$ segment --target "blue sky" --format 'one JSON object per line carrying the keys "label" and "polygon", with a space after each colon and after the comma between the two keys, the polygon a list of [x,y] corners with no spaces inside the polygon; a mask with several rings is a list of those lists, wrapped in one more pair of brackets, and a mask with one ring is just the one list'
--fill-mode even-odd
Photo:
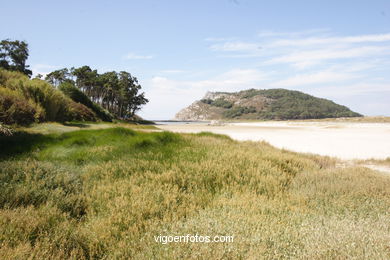
{"label": "blue sky", "polygon": [[170,119],[182,108],[201,98],[208,91],[236,91],[251,88],[284,88],[303,91],[319,97],[328,98],[366,115],[390,115],[390,0],[288,1],[223,0],[109,1],[7,1],[1,0],[0,39],[7,38],[25,40],[29,43],[30,55],[28,62],[34,73],[45,73],[65,67],[88,65],[100,72],[126,70],[138,78],[150,101],[139,114],[148,119]]}

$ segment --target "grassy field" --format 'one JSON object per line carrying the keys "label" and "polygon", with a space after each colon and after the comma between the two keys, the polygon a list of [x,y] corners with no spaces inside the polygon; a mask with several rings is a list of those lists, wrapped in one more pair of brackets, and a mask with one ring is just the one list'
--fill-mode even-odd
{"label": "grassy field", "polygon": [[69,132],[79,130],[86,130],[105,129],[115,127],[120,127],[127,128],[135,130],[159,130],[155,126],[151,125],[130,124],[118,122],[119,123],[97,122],[77,122],[63,123],[65,124],[59,123],[55,123],[49,122],[51,123],[43,123],[35,124],[31,126],[27,127],[21,127],[16,130],[23,131],[28,133],[47,134],[55,134]]}
{"label": "grassy field", "polygon": [[[99,129],[77,126],[62,126],[38,125],[32,130],[20,132],[13,137],[0,137],[0,259],[192,259],[390,259],[390,177],[362,167],[336,168],[337,161],[332,158],[301,154],[276,149],[265,143],[237,142],[223,136],[207,133],[192,135],[182,135],[165,132],[142,132],[129,129],[134,126]],[[160,235],[187,235],[234,235],[234,243],[156,243],[154,237]],[[79,127],[85,130],[70,129],[66,127]]]}

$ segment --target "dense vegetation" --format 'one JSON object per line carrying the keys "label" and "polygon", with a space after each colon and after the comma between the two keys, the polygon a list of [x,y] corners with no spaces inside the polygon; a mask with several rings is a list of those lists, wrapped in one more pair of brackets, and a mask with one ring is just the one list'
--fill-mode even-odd
{"label": "dense vegetation", "polygon": [[238,118],[243,115],[246,114],[256,113],[257,112],[255,108],[251,106],[252,107],[248,107],[236,106],[234,108],[227,110],[223,112],[223,116],[227,118]]}
{"label": "dense vegetation", "polygon": [[[315,97],[301,92],[282,89],[271,89],[267,90],[254,90],[251,94],[261,95],[274,100],[265,111],[259,113],[260,117],[266,119],[301,119],[324,118],[353,117],[357,117],[362,116],[346,107],[335,103],[329,100]],[[246,93],[247,96],[250,93]]]}
{"label": "dense vegetation", "polygon": [[28,69],[30,67],[25,63],[29,55],[28,44],[24,41],[17,41],[19,40],[14,41],[7,39],[0,41],[0,68],[13,71],[18,71],[27,75],[28,76],[32,76],[32,71]]}
{"label": "dense vegetation", "polygon": [[[0,137],[0,147],[10,147],[0,151],[0,259],[176,259],[292,259],[386,259],[390,258],[389,239],[390,178],[364,168],[335,168],[335,161],[329,158],[298,154],[276,149],[264,143],[234,142],[227,137],[206,133],[195,135],[180,135],[166,132],[144,133],[122,128],[113,128],[102,130],[84,130],[60,134],[47,135],[18,133],[11,137]],[[234,235],[234,243],[171,243],[166,245],[155,242],[154,235]]]}
{"label": "dense vegetation", "polygon": [[[223,108],[225,109],[222,114],[223,118],[237,118],[281,120],[296,119],[312,119],[327,118],[350,117],[357,117],[362,116],[346,107],[335,103],[329,100],[315,97],[298,91],[294,91],[283,89],[276,89],[260,90],[253,89],[244,91],[236,93],[228,93],[222,92],[219,94],[229,95],[233,97],[233,99],[242,101],[249,100],[253,100],[251,105],[246,106],[236,105],[232,101],[221,98],[217,98],[216,100],[206,99],[202,99],[201,102],[212,106]],[[265,107],[261,109],[256,109],[256,96],[267,97],[267,101]]]}
{"label": "dense vegetation", "polygon": [[0,122],[4,124],[13,125],[13,124],[22,125],[27,125],[34,122],[55,121],[61,122],[74,120],[89,121],[97,121],[97,116],[93,111],[84,105],[76,102],[71,99],[45,81],[37,79],[32,80],[20,72],[7,71],[0,68]]}
{"label": "dense vegetation", "polygon": [[229,101],[226,100],[222,98],[219,98],[215,100],[209,99],[202,99],[201,102],[203,102],[203,103],[218,107],[227,108],[231,108],[234,104],[233,102]]}
{"label": "dense vegetation", "polygon": [[[107,110],[117,118],[124,119],[133,118],[135,114],[142,106],[148,102],[144,93],[139,93],[141,86],[138,82],[137,78],[132,76],[130,73],[124,71],[118,72],[113,71],[100,74],[96,70],[92,70],[89,66],[81,66],[83,67],[67,69],[67,68],[54,71],[46,75],[45,80],[57,87],[63,85],[65,82],[68,86],[72,85],[79,89],[90,100]],[[81,96],[78,92],[72,96]],[[83,103],[92,109],[92,106],[89,106],[85,103]]]}
{"label": "dense vegetation", "polygon": [[127,72],[123,71],[118,73],[114,71],[101,74],[87,66],[76,68],[58,70],[48,74],[45,78],[46,82],[42,80],[43,75],[38,75],[32,80],[28,79],[32,73],[28,68],[26,61],[29,55],[28,44],[23,41],[2,40],[0,44],[0,125],[4,124],[11,125],[27,125],[34,122],[55,121],[69,121],[73,120],[84,121],[94,121],[99,120],[110,121],[114,118],[121,119],[132,119],[136,118],[135,112],[148,102],[143,93],[139,93],[141,89],[137,79]]}
{"label": "dense vegetation", "polygon": [[70,82],[64,82],[60,84],[58,89],[63,92],[66,96],[70,97],[72,100],[85,106],[92,110],[101,120],[106,121],[112,121],[113,117],[113,115],[99,105],[93,102],[79,89]]}

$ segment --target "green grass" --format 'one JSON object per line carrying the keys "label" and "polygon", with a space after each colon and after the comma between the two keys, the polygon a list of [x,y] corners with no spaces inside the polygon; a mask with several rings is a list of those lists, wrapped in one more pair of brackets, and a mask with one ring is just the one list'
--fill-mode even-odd
{"label": "green grass", "polygon": [[138,130],[158,130],[155,126],[151,125],[135,124],[121,122],[119,121],[114,123],[102,122],[83,122],[71,121],[73,122],[61,123],[53,123],[55,122],[34,124],[28,127],[22,127],[16,128],[20,131],[31,133],[46,134],[59,134],[67,132],[75,131],[85,129],[83,130],[104,129],[115,127],[121,127]]}
{"label": "green grass", "polygon": [[[390,257],[390,189],[390,178],[365,168],[335,168],[336,162],[333,158],[300,154],[276,149],[265,143],[237,142],[225,136],[206,133],[183,135],[166,132],[139,132],[124,127],[90,130],[81,130],[43,135],[24,132],[11,137],[1,137],[0,143],[0,259],[178,259],[198,258],[205,259],[385,259]],[[202,234],[207,235],[235,235],[234,243],[173,243],[166,245],[156,243],[153,236],[164,235]]]}

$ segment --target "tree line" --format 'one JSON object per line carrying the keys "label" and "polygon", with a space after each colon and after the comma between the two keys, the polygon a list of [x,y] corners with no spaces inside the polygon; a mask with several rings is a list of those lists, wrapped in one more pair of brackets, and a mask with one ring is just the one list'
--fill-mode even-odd
{"label": "tree line", "polygon": [[[48,74],[44,78],[41,74],[36,75],[36,78],[45,80],[50,83],[56,88],[67,87],[72,86],[76,87],[84,93],[90,100],[106,109],[116,117],[122,119],[126,119],[134,117],[136,111],[140,109],[142,105],[146,104],[148,100],[143,92],[141,93],[141,86],[136,77],[132,76],[129,72],[123,71],[118,72],[114,71],[99,74],[96,69],[92,69],[88,66],[83,66],[78,68],[66,68],[54,71]],[[26,61],[29,55],[28,44],[24,41],[14,41],[8,39],[0,41],[0,68],[12,71],[18,71],[23,73],[31,78],[32,72],[26,64]]]}
{"label": "tree line", "polygon": [[144,92],[140,93],[141,87],[136,77],[132,76],[129,72],[123,71],[118,72],[114,71],[108,72],[101,74],[87,66],[83,66],[78,68],[66,68],[54,71],[46,75],[45,80],[56,87],[66,84],[71,84],[75,86],[94,102],[98,104],[116,116],[123,119],[133,117],[140,107],[145,104],[149,101],[145,98]]}
{"label": "tree line", "polygon": [[19,40],[12,41],[7,39],[0,41],[0,68],[5,68],[3,69],[14,71],[18,71],[23,73],[30,77],[32,76],[32,71],[28,69],[30,67],[25,63],[29,55],[28,44],[24,41],[17,41]]}

